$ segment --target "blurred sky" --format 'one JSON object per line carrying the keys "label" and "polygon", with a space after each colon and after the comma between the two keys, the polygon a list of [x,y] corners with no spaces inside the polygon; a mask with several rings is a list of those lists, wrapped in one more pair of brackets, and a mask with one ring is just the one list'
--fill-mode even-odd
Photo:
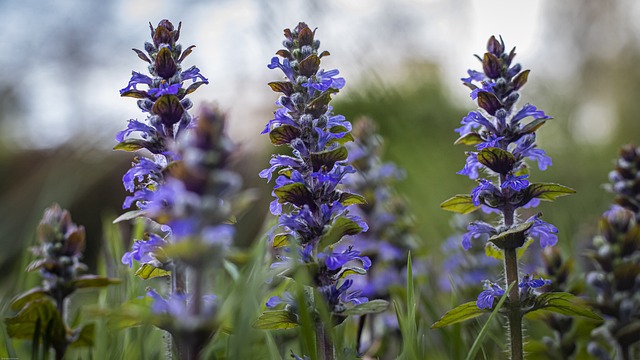
{"label": "blurred sky", "polygon": [[[104,141],[125,125],[127,118],[142,117],[132,100],[119,98],[117,90],[125,86],[132,70],[145,71],[145,63],[139,61],[130,47],[143,48],[143,43],[149,39],[148,20],[155,25],[162,18],[184,23],[180,41],[186,46],[196,43],[197,47],[186,63],[196,64],[212,83],[193,95],[194,102],[213,99],[230,112],[232,130],[241,142],[255,136],[254,130],[267,120],[268,112],[257,116],[257,110],[267,107],[275,97],[264,84],[280,75],[268,71],[265,65],[280,45],[282,28],[294,26],[300,19],[318,28],[318,36],[333,55],[324,65],[339,68],[352,88],[373,72],[383,81],[392,82],[403,75],[402,64],[411,59],[425,59],[438,62],[445,74],[445,83],[455,84],[461,95],[465,91],[458,86],[458,79],[473,62],[472,53],[481,53],[489,34],[503,34],[509,44],[517,44],[524,54],[520,60],[535,68],[543,23],[540,19],[542,2],[528,3],[526,15],[509,1],[292,1],[262,1],[258,0],[216,1],[119,0],[109,1],[52,1],[23,0],[0,2],[0,20],[5,56],[1,57],[2,79],[16,93],[2,101],[3,108],[11,114],[2,125],[2,134],[25,147],[51,147],[67,141],[79,130],[95,135],[95,140]],[[12,99],[18,104],[5,104]]]}
{"label": "blurred sky", "polygon": [[[434,62],[440,67],[443,82],[452,97],[462,99],[469,95],[459,80],[468,68],[478,66],[471,54],[482,54],[489,35],[501,33],[508,47],[517,46],[520,62],[535,72],[535,80],[572,78],[580,54],[565,37],[556,37],[557,23],[571,27],[571,12],[563,14],[550,6],[556,1],[470,0],[379,0],[357,1],[318,0],[300,1],[239,0],[235,1],[173,0],[81,0],[74,1],[0,0],[0,26],[4,56],[0,57],[3,120],[0,130],[5,142],[11,146],[45,148],[56,146],[84,133],[81,142],[112,147],[114,134],[125,126],[127,118],[143,118],[132,99],[119,98],[118,90],[127,84],[132,70],[146,72],[145,65],[130,49],[141,48],[149,38],[148,21],[155,25],[163,18],[183,23],[180,42],[185,46],[196,44],[197,48],[185,62],[187,67],[196,64],[212,83],[192,95],[193,102],[216,101],[229,112],[232,137],[242,143],[254,143],[260,129],[269,118],[276,97],[265,84],[282,75],[265,67],[282,42],[282,29],[303,21],[318,29],[317,36],[332,54],[322,65],[328,68],[338,68],[348,82],[344,92],[357,91],[372,78],[389,85],[407,80],[406,64],[414,62]],[[639,3],[628,0],[618,2],[616,13],[602,24],[594,22],[594,32],[583,36],[602,36],[600,56],[615,56],[629,40],[637,43]],[[615,30],[618,22],[631,24],[632,35],[625,26],[614,38],[597,26]],[[606,109],[593,104],[584,114],[607,115]],[[554,22],[546,21],[552,16],[560,17]]]}

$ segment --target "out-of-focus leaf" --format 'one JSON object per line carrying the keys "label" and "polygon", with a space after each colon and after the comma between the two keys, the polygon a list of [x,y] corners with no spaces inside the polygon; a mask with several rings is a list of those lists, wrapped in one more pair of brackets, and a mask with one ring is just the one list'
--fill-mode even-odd
{"label": "out-of-focus leaf", "polygon": [[345,206],[354,205],[365,204],[367,203],[365,199],[362,195],[352,193],[344,192],[340,194],[339,202],[343,205]]}
{"label": "out-of-focus leaf", "polygon": [[149,143],[147,141],[140,139],[127,139],[114,146],[113,150],[120,150],[132,152],[143,148],[146,148]]}
{"label": "out-of-focus leaf", "polygon": [[378,299],[357,305],[342,312],[338,315],[348,316],[355,315],[363,315],[367,314],[380,313],[385,311],[388,309],[389,305],[388,301]]}
{"label": "out-of-focus leaf", "polygon": [[110,278],[102,276],[96,275],[83,275],[69,283],[76,288],[104,287],[109,285],[122,283],[120,279]]}
{"label": "out-of-focus leaf", "polygon": [[170,272],[153,266],[149,264],[142,264],[138,269],[135,274],[137,276],[143,279],[149,279],[157,277],[169,276]]}
{"label": "out-of-focus leaf", "polygon": [[293,235],[282,233],[284,234],[276,234],[273,239],[273,244],[271,245],[275,248],[277,248],[284,247],[288,245],[290,241],[289,241],[292,236]]}
{"label": "out-of-focus leaf", "polygon": [[268,330],[289,329],[299,326],[295,315],[286,310],[269,310],[262,313],[257,320],[253,323],[253,327],[257,329]]}
{"label": "out-of-focus leaf", "polygon": [[325,227],[325,233],[323,234],[318,246],[319,249],[323,249],[336,243],[341,240],[344,236],[351,235],[355,235],[362,232],[363,228],[356,222],[348,218],[342,216],[336,218],[329,227]]}
{"label": "out-of-focus leaf", "polygon": [[470,132],[458,138],[454,143],[454,145],[462,144],[467,145],[476,145],[481,143],[485,141],[482,138],[479,134],[474,132]]}
{"label": "out-of-focus leaf", "polygon": [[48,299],[38,299],[28,303],[21,309],[19,313],[12,317],[5,319],[7,332],[10,337],[20,339],[33,339],[38,322],[40,329],[50,327],[49,341],[53,344],[61,344],[65,342],[66,331],[61,317],[56,307],[52,301]]}
{"label": "out-of-focus leaf", "polygon": [[73,340],[70,345],[72,347],[90,347],[94,345],[95,329],[95,324],[91,323],[90,324],[86,324],[76,329],[74,329]]}
{"label": "out-of-focus leaf", "polygon": [[131,220],[141,216],[145,216],[145,210],[133,210],[124,213],[117,217],[113,222],[114,224],[119,222]]}
{"label": "out-of-focus leaf", "polygon": [[41,288],[34,288],[30,290],[17,296],[11,300],[10,306],[13,311],[18,311],[24,307],[28,303],[32,301],[49,297],[48,292]]}

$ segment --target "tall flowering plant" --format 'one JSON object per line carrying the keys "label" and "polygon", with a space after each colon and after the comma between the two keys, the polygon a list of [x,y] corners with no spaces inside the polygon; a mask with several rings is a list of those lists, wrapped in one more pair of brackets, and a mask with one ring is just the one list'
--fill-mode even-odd
{"label": "tall flowering plant", "polygon": [[521,88],[527,83],[529,71],[514,63],[515,48],[507,52],[503,41],[492,36],[487,43],[487,52],[481,57],[482,71],[468,70],[469,77],[461,79],[471,91],[470,97],[477,102],[479,109],[471,112],[461,120],[462,126],[456,130],[460,135],[455,144],[474,145],[476,150],[468,151],[465,166],[459,173],[477,181],[478,185],[467,195],[457,195],[440,205],[446,210],[462,213],[469,213],[481,207],[486,211],[498,213],[499,219],[495,224],[477,220],[470,223],[462,239],[462,246],[466,249],[471,248],[471,239],[482,238],[486,240],[487,252],[504,260],[505,287],[489,280],[485,280],[485,289],[478,297],[476,302],[463,305],[447,313],[433,327],[439,327],[478,316],[494,307],[499,299],[506,295],[505,307],[509,326],[510,351],[512,359],[523,359],[522,317],[525,313],[541,309],[560,312],[558,308],[560,303],[571,302],[571,315],[586,314],[593,317],[597,317],[572,295],[566,293],[540,294],[536,290],[550,282],[527,274],[521,276],[518,269],[518,253],[525,252],[527,239],[538,239],[541,247],[554,246],[557,241],[557,228],[541,219],[540,213],[523,220],[518,218],[518,209],[536,207],[541,200],[551,201],[576,191],[562,185],[551,183],[533,183],[529,181],[529,166],[524,162],[527,158],[536,161],[540,170],[544,170],[551,165],[551,159],[536,145],[536,131],[551,118],[529,103],[517,109],[516,105]]}
{"label": "tall flowering plant", "polygon": [[587,253],[595,268],[587,276],[587,282],[596,293],[591,301],[595,309],[604,315],[605,321],[598,327],[592,331],[592,340],[588,347],[589,352],[599,359],[634,359],[640,357],[640,338],[638,330],[640,326],[640,285],[638,281],[640,271],[640,148],[633,145],[626,145],[621,149],[616,168],[608,174],[611,181],[607,188],[616,195],[613,206],[605,212],[600,220],[600,235],[594,238],[592,250]]}
{"label": "tall flowering plant", "polygon": [[119,283],[120,280],[96,275],[86,274],[88,268],[81,260],[86,244],[84,227],[73,223],[69,212],[55,204],[45,210],[43,217],[38,226],[37,233],[38,245],[30,249],[37,258],[29,264],[27,271],[38,271],[42,277],[41,285],[15,297],[11,302],[11,309],[18,312],[15,316],[5,319],[8,335],[13,338],[33,340],[32,349],[36,354],[40,352],[39,348],[41,343],[44,349],[43,354],[48,354],[50,348],[54,350],[56,359],[62,359],[70,346],[92,346],[94,341],[94,324],[79,325],[75,329],[69,326],[67,310],[69,298],[77,290],[85,288],[97,288]]}
{"label": "tall flowering plant", "polygon": [[[311,280],[303,286],[306,290],[293,294],[289,292],[269,298],[267,309],[256,322],[255,327],[266,329],[295,327],[301,323],[299,306],[305,306],[314,317],[318,350],[324,359],[334,359],[335,353],[329,330],[336,324],[340,324],[348,315],[385,310],[387,304],[383,301],[369,302],[359,291],[352,288],[353,281],[349,276],[365,274],[371,265],[371,260],[355,248],[347,244],[345,236],[359,234],[369,228],[361,218],[350,213],[349,206],[365,202],[361,195],[337,189],[346,176],[356,170],[346,163],[348,151],[344,144],[352,140],[350,123],[341,115],[334,115],[329,104],[332,95],[341,90],[346,83],[337,70],[320,69],[321,59],[330,54],[326,51],[319,52],[320,42],[315,39],[315,32],[304,23],[299,23],[293,30],[285,29],[284,49],[278,51],[267,67],[281,70],[285,76],[284,80],[268,83],[272,90],[281,93],[274,119],[268,122],[262,133],[267,134],[274,145],[290,147],[292,155],[275,154],[270,161],[271,166],[260,173],[260,177],[270,180],[276,175],[271,212],[278,217],[278,224],[271,237],[271,244],[279,254],[273,266],[282,276],[295,277],[296,273],[305,272]],[[329,320],[322,321],[321,309],[327,309]]]}
{"label": "tall flowering plant", "polygon": [[[121,91],[121,95],[139,98],[138,105],[148,115],[146,123],[131,119],[127,128],[117,135],[118,144],[115,149],[133,151],[145,148],[153,157],[136,157],[133,166],[123,177],[125,188],[134,193],[125,200],[124,208],[134,205],[139,209],[123,214],[118,220],[144,217],[159,225],[143,239],[135,240],[131,250],[123,255],[122,262],[131,267],[135,261],[140,264],[136,274],[145,279],[169,275],[171,280],[168,295],[148,287],[147,294],[151,301],[151,315],[144,319],[172,334],[180,358],[196,359],[208,341],[219,328],[217,312],[221,300],[208,292],[212,284],[205,275],[210,270],[221,271],[235,232],[231,221],[248,199],[248,194],[241,192],[242,177],[229,169],[235,147],[225,133],[225,116],[214,106],[202,106],[196,119],[187,112],[193,104],[186,96],[203,84],[209,83],[194,66],[182,71],[181,63],[194,46],[183,49],[176,42],[181,31],[165,19],[152,31],[153,43],[144,44],[148,54],[135,50],[142,60],[149,62],[151,77],[134,72],[129,85]],[[135,87],[143,83],[150,89],[143,91]],[[192,82],[185,88],[186,81]]]}

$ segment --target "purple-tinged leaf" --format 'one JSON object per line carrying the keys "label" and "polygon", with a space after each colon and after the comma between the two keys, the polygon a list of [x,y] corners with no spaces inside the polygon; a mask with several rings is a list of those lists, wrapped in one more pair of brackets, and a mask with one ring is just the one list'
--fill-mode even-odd
{"label": "purple-tinged leaf", "polygon": [[504,107],[499,100],[494,94],[484,91],[480,91],[476,94],[478,95],[477,101],[479,106],[485,110],[491,115],[495,115],[497,110]]}

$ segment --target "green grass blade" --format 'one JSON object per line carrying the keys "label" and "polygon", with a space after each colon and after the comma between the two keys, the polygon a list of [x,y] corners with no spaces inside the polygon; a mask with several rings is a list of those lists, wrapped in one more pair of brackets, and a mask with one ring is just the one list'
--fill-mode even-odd
{"label": "green grass blade", "polygon": [[502,306],[506,299],[511,289],[517,282],[513,282],[505,292],[492,312],[476,338],[465,360],[473,360],[481,346],[483,340],[486,335],[489,328],[489,325]]}

